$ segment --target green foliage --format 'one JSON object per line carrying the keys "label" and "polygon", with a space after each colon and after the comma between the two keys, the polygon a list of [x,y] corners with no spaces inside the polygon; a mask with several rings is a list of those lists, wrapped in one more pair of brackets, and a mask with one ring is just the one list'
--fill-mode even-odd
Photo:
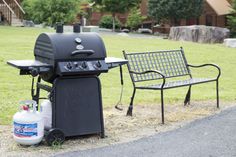
{"label": "green foliage", "polygon": [[101,5],[102,4],[102,0],[94,0],[95,3]]}
{"label": "green foliage", "polygon": [[59,140],[57,139],[53,141],[51,147],[53,150],[63,149],[62,148],[62,142]]}
{"label": "green foliage", "polygon": [[227,17],[228,19],[227,20],[231,34],[231,37],[236,37],[236,0],[233,1],[233,6],[232,6],[234,10],[232,13],[233,14]]}
{"label": "green foliage", "polygon": [[[103,16],[100,21],[99,23],[99,27],[104,28],[108,28],[109,29],[113,28],[113,17],[108,15],[104,16]],[[115,19],[115,27],[116,29],[121,27],[120,21],[116,18]]]}
{"label": "green foliage", "polygon": [[131,28],[131,30],[135,29],[136,28],[141,24],[142,24],[142,21],[145,17],[142,16],[140,10],[136,8],[132,9],[128,16],[127,20],[126,25]]}
{"label": "green foliage", "polygon": [[113,21],[113,32],[115,28],[115,14],[118,13],[123,13],[127,12],[132,8],[138,5],[141,1],[142,0],[96,0],[95,2],[101,6],[101,10],[103,11],[112,13]]}
{"label": "green foliage", "polygon": [[24,9],[24,10],[26,14],[24,15],[24,19],[28,20],[32,20],[33,11],[33,7],[35,2],[35,0],[23,0],[21,4]]}
{"label": "green foliage", "polygon": [[26,11],[26,19],[30,19],[32,20],[36,23],[44,23],[47,25],[53,26],[56,22],[60,22],[69,23],[73,21],[74,21],[76,16],[79,11],[79,1],[75,0],[28,0],[24,0],[23,3],[23,7]]}
{"label": "green foliage", "polygon": [[104,10],[108,12],[115,13],[124,13],[130,10],[130,8],[132,8],[136,6],[140,3],[140,0],[102,0],[101,3],[103,7]]}
{"label": "green foliage", "polygon": [[234,16],[228,16],[228,23],[230,31],[231,37],[236,37],[236,17]]}
{"label": "green foliage", "polygon": [[200,16],[202,12],[203,8],[203,0],[159,0],[149,0],[148,3],[148,14],[156,20],[160,22],[160,21],[165,20],[173,20],[175,25],[176,23],[177,25],[177,21],[181,19],[196,18]]}

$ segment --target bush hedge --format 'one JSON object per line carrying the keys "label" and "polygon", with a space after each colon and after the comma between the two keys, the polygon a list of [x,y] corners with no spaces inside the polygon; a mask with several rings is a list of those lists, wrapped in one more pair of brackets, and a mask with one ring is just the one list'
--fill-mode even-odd
{"label": "bush hedge", "polygon": [[[99,23],[99,27],[103,28],[112,29],[113,25],[113,17],[109,15],[106,15],[102,17]],[[116,18],[115,19],[115,28],[117,29],[121,27],[121,25],[120,21]]]}

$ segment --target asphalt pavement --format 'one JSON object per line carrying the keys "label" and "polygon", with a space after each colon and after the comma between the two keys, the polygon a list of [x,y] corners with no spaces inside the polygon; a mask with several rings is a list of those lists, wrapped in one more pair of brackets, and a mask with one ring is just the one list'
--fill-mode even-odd
{"label": "asphalt pavement", "polygon": [[224,111],[219,114],[195,121],[181,128],[163,133],[156,134],[156,135],[145,138],[139,139],[139,140],[127,143],[108,146],[106,147],[93,149],[82,151],[78,151],[72,152],[56,155],[58,157],[124,157],[236,157],[236,107],[234,107]]}

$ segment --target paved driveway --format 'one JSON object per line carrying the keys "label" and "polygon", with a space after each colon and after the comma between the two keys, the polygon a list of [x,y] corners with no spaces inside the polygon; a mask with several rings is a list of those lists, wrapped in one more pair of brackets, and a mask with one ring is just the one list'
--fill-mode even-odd
{"label": "paved driveway", "polygon": [[233,107],[219,114],[193,122],[185,127],[175,130],[163,133],[158,134],[153,136],[128,143],[115,145],[110,146],[101,148],[82,151],[73,152],[57,155],[57,157],[61,157],[64,156],[68,157],[72,157],[76,156],[80,157],[236,157],[236,107]]}

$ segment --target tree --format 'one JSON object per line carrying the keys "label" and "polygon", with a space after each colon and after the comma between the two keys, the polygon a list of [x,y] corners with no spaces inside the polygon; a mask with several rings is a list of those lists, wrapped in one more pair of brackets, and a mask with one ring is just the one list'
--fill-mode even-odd
{"label": "tree", "polygon": [[142,24],[142,22],[145,17],[141,15],[141,13],[139,9],[135,8],[133,8],[129,14],[127,20],[126,25],[132,30],[136,28],[141,24]]}
{"label": "tree", "polygon": [[27,13],[27,19],[31,18],[34,22],[39,23],[44,23],[47,25],[52,26],[57,22],[69,23],[74,21],[78,12],[79,12],[79,1],[77,0],[24,0],[23,5],[23,6]]}
{"label": "tree", "polygon": [[[112,16],[108,15],[104,16],[103,16],[100,21],[99,23],[99,27],[110,29],[113,27],[113,20]],[[115,22],[115,28],[119,28],[121,26],[120,22],[116,17]]]}
{"label": "tree", "polygon": [[152,17],[159,22],[163,20],[171,20],[171,23],[175,25],[179,23],[177,22],[181,19],[197,18],[198,17],[201,15],[203,8],[203,0],[149,0],[148,5],[148,15]]}
{"label": "tree", "polygon": [[33,12],[33,7],[35,0],[23,0],[21,4],[24,9],[25,13],[24,15],[24,19],[29,20],[33,19],[32,18]]}
{"label": "tree", "polygon": [[234,0],[233,2],[232,9],[233,7],[232,15],[231,15],[227,17],[228,19],[227,20],[231,34],[232,37],[236,37],[236,15],[235,17],[236,13],[236,0]]}
{"label": "tree", "polygon": [[101,5],[102,10],[108,12],[110,12],[112,14],[113,20],[113,31],[115,31],[115,23],[116,13],[123,13],[127,12],[132,8],[138,5],[141,1],[142,0],[96,0],[95,2],[100,5]]}

